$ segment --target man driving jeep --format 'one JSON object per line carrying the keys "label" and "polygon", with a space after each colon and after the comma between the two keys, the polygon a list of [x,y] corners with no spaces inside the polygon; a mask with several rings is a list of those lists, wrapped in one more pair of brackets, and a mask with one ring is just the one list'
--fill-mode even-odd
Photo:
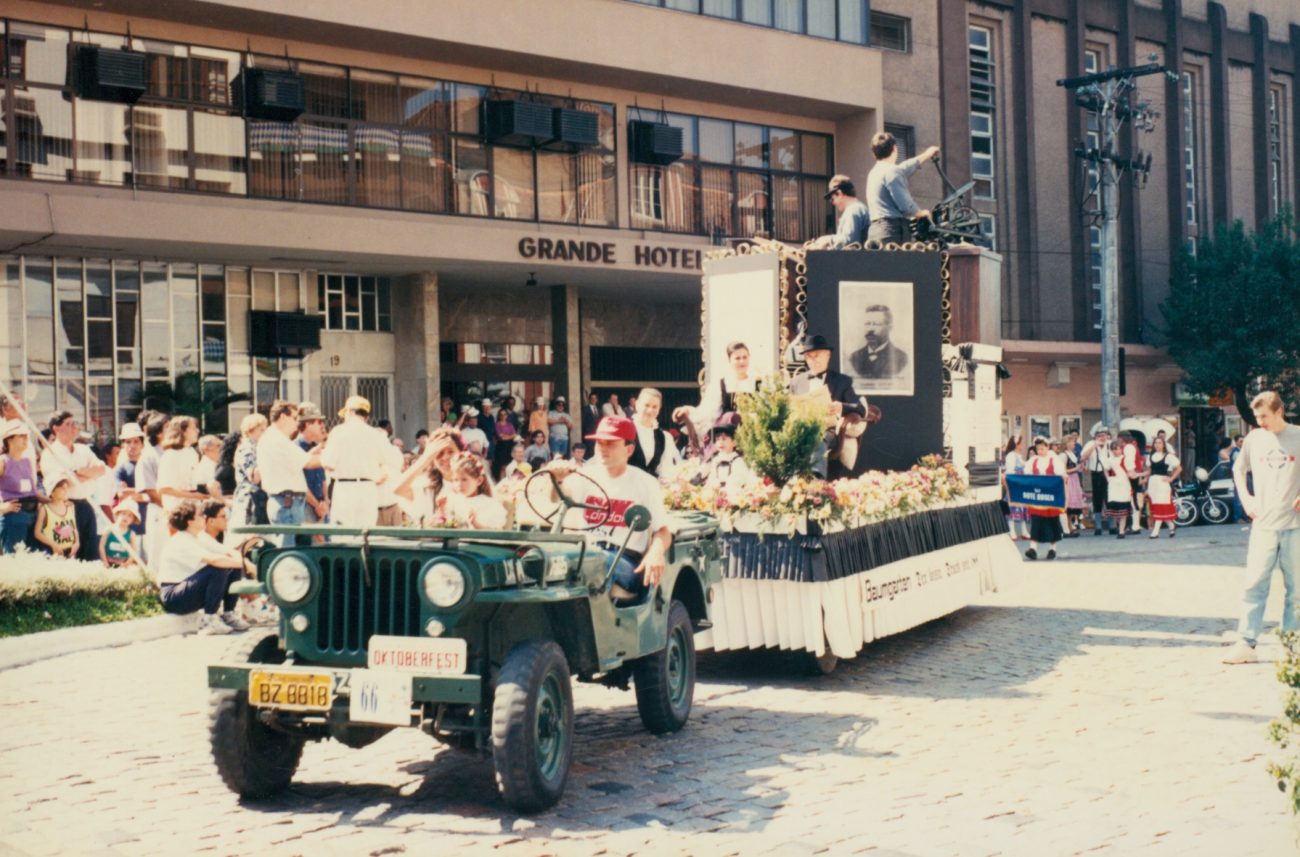
{"label": "man driving jeep", "polygon": [[[547,465],[562,481],[561,488],[570,499],[604,508],[608,497],[608,518],[603,511],[572,509],[567,512],[566,528],[592,533],[595,544],[614,555],[628,538],[627,548],[614,571],[611,597],[618,601],[639,600],[650,587],[658,583],[664,571],[666,552],[672,541],[660,486],[653,476],[627,464],[637,437],[634,422],[623,416],[605,416],[587,439],[595,442],[597,456],[574,473],[573,461],[559,459]],[[633,504],[643,506],[651,513],[648,530],[632,533],[629,540],[625,513]]]}

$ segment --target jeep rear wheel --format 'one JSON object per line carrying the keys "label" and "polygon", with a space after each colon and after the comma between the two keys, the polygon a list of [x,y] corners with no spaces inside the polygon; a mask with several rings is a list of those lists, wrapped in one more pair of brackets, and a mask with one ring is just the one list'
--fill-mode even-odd
{"label": "jeep rear wheel", "polygon": [[[257,711],[248,704],[247,691],[217,689],[211,694],[210,733],[212,753],[219,775],[228,788],[242,797],[254,799],[270,797],[286,789],[298,767],[304,742],[301,736],[268,727],[257,718]],[[227,659],[232,662],[256,664],[282,664],[285,656],[278,646],[278,638],[273,631],[261,635],[250,633],[240,640]]]}
{"label": "jeep rear wheel", "polygon": [[516,645],[507,657],[498,677],[493,703],[492,746],[497,785],[505,802],[519,812],[536,812],[553,806],[563,794],[571,764],[574,712],[569,668],[563,651],[555,642],[530,641]]}
{"label": "jeep rear wheel", "polygon": [[647,730],[655,735],[678,731],[686,723],[692,706],[696,664],[694,644],[694,632],[689,613],[681,602],[673,600],[668,613],[667,641],[664,649],[657,653],[637,660],[632,664],[638,711]]}

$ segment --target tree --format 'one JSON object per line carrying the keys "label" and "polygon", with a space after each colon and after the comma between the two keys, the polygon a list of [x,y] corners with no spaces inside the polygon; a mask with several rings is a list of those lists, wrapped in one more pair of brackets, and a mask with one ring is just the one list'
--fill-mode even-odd
{"label": "tree", "polygon": [[207,428],[209,419],[216,415],[223,415],[228,404],[249,400],[249,395],[240,393],[231,393],[225,381],[202,380],[198,372],[191,371],[179,374],[174,384],[164,381],[153,381],[147,382],[142,393],[137,396],[136,404],[168,414],[197,417],[202,428]]}
{"label": "tree", "polygon": [[1300,383],[1300,323],[1300,247],[1292,214],[1287,210],[1248,233],[1240,220],[1216,227],[1214,234],[1198,241],[1195,254],[1184,250],[1173,272],[1170,297],[1161,306],[1169,352],[1187,374],[1187,383],[1192,392],[1210,394],[1230,389],[1242,418],[1254,426],[1249,400],[1256,387],[1277,389],[1288,403],[1296,404]]}
{"label": "tree", "polygon": [[824,425],[821,419],[804,412],[796,406],[784,384],[777,376],[763,379],[755,393],[737,395],[737,407],[741,420],[736,433],[736,442],[747,463],[755,472],[782,486],[797,476],[810,471],[814,452],[823,435]]}

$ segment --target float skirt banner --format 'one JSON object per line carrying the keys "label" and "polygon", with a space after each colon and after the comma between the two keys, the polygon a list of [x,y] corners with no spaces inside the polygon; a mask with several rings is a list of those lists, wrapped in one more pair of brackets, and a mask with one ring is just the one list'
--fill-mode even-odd
{"label": "float skirt banner", "polygon": [[1062,509],[1066,507],[1064,477],[1052,475],[1029,475],[1007,474],[1008,502],[1035,508],[1052,509]]}

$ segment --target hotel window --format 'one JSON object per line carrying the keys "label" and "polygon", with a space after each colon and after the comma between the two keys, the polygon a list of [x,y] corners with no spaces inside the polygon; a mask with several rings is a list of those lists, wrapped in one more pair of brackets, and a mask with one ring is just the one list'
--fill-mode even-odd
{"label": "hotel window", "polygon": [[632,228],[707,235],[719,241],[729,237],[752,237],[759,234],[793,242],[821,234],[829,228],[829,206],[822,198],[832,162],[830,135],[633,108],[628,115],[633,120],[665,122],[683,131],[683,158],[669,165],[629,164],[631,220]]}
{"label": "hotel window", "polygon": [[1283,106],[1283,92],[1280,87],[1271,86],[1268,95],[1268,142],[1269,146],[1268,165],[1270,215],[1278,216],[1286,200],[1284,190],[1283,130],[1284,125]]}
{"label": "hotel window", "polygon": [[973,242],[992,251],[997,251],[997,221],[995,215],[985,214],[979,214],[980,230],[980,237]]}
{"label": "hotel window", "polygon": [[911,47],[910,30],[910,19],[904,17],[882,13],[872,10],[870,14],[870,43],[873,47],[902,52],[909,52]]}
{"label": "hotel window", "polygon": [[342,274],[318,274],[318,295],[319,309],[326,330],[372,332],[392,332],[391,303],[391,286],[388,278]]}
{"label": "hotel window", "polygon": [[656,6],[683,12],[740,21],[745,23],[854,44],[867,44],[866,23],[868,0],[629,0],[638,4]]}
{"label": "hotel window", "polygon": [[[79,258],[13,257],[0,260],[0,301],[11,320],[0,328],[0,355],[6,355],[1,372],[10,386],[24,392],[29,410],[38,420],[56,409],[69,409],[101,440],[115,437],[122,424],[136,419],[149,384],[161,384],[211,398],[226,395],[226,309],[222,268],[217,266]],[[227,431],[226,409],[218,407],[204,417],[206,431]]]}
{"label": "hotel window", "polygon": [[894,136],[899,162],[915,156],[915,135],[913,126],[885,123],[884,131]]}
{"label": "hotel window", "polygon": [[968,30],[969,67],[970,71],[971,175],[976,180],[975,197],[985,199],[994,199],[995,155],[995,75],[992,31],[986,27],[970,26]]}

